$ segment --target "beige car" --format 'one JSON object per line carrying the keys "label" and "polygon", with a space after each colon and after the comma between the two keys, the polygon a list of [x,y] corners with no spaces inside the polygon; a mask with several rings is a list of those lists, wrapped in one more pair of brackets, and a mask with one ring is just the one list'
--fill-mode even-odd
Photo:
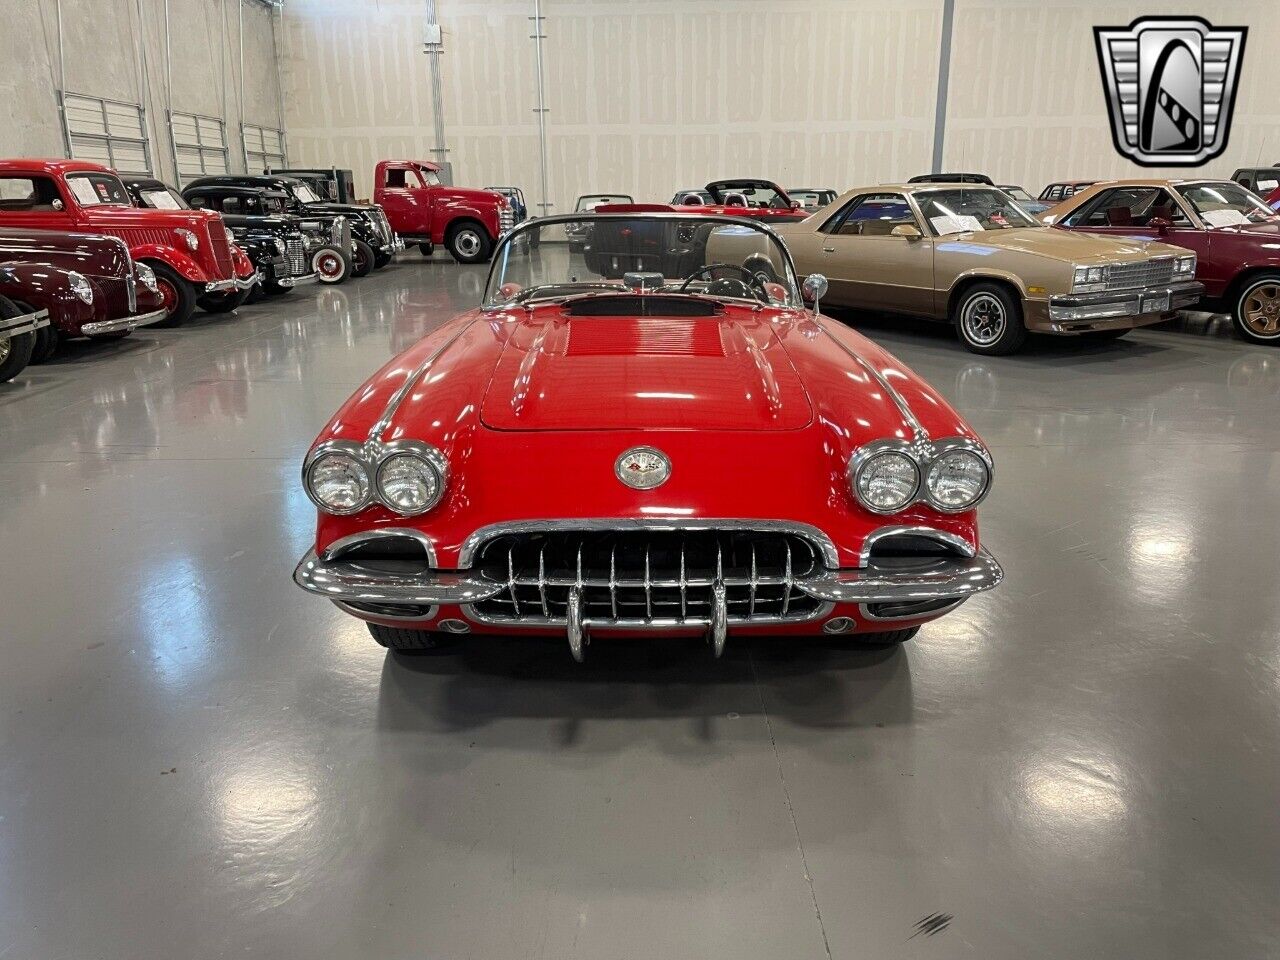
{"label": "beige car", "polygon": [[826,209],[801,222],[776,227],[789,246],[799,274],[820,273],[830,281],[826,303],[869,310],[905,313],[952,321],[966,347],[975,353],[997,355],[1017,352],[1029,331],[1111,338],[1168,316],[1174,309],[1196,302],[1204,288],[1195,280],[1196,260],[1194,253],[1162,243],[1122,238],[1089,236],[1043,226],[998,188],[955,184],[914,184],[865,187],[847,191]]}

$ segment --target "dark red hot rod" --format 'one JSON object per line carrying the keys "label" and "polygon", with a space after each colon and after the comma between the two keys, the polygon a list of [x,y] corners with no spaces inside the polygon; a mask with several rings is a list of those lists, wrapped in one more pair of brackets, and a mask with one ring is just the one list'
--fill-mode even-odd
{"label": "dark red hot rod", "polygon": [[[1002,578],[1001,568],[979,542],[976,508],[991,484],[991,457],[979,438],[941,396],[890,355],[853,331],[805,308],[790,256],[777,235],[760,221],[668,209],[664,212],[578,213],[532,220],[515,228],[498,249],[481,306],[452,320],[386,365],[354,393],[321,432],[304,462],[303,484],[320,511],[316,543],[294,572],[297,584],[369,623],[375,640],[395,650],[430,649],[451,633],[564,637],[577,660],[592,637],[705,637],[718,656],[730,635],[856,635],[871,642],[896,643]],[[589,219],[592,239],[585,257],[523,235]],[[815,275],[804,282],[811,300],[821,295],[826,281]]]}

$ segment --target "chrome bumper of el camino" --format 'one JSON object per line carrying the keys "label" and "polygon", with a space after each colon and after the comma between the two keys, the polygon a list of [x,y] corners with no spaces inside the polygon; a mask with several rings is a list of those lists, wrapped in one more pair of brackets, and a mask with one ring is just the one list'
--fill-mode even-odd
{"label": "chrome bumper of el camino", "polygon": [[81,333],[86,336],[93,336],[128,331],[155,323],[164,319],[168,315],[163,308],[144,314],[128,315],[110,320],[84,324],[81,328]]}
{"label": "chrome bumper of el camino", "polygon": [[1152,316],[1153,320],[1163,314],[1196,303],[1204,293],[1204,285],[1195,280],[1165,286],[1119,291],[1052,296],[1048,300],[1048,323],[1043,331],[1054,333],[1067,333],[1129,325],[1123,322],[1109,323],[1104,321],[1121,321],[1140,316]]}
{"label": "chrome bumper of el camino", "polygon": [[[1001,566],[989,552],[981,548],[977,555],[906,563],[873,563],[857,569],[824,570],[816,575],[795,579],[794,589],[829,603],[863,604],[925,602],[963,599],[998,586],[1004,575]],[[504,591],[508,585],[474,572],[430,569],[412,573],[397,573],[375,570],[352,561],[321,559],[313,549],[301,560],[294,573],[294,581],[305,590],[338,602],[355,604],[466,605],[489,599]]]}
{"label": "chrome bumper of el camino", "polygon": [[0,319],[0,341],[32,332],[50,325],[48,310],[44,309],[8,319]]}

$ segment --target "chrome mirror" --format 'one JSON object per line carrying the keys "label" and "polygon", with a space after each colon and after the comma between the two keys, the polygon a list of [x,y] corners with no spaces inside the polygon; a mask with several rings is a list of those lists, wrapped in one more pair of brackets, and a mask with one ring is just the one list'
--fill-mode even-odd
{"label": "chrome mirror", "polygon": [[62,211],[64,208],[64,202],[60,199],[54,199],[51,204],[52,209],[55,211]]}
{"label": "chrome mirror", "polygon": [[802,286],[802,297],[806,303],[812,303],[815,314],[820,313],[820,301],[827,291],[828,287],[828,280],[823,274],[813,273],[804,280]]}

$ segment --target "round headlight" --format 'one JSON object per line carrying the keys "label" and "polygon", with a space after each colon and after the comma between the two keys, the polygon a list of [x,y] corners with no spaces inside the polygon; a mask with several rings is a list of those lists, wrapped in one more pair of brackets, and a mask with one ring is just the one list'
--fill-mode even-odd
{"label": "round headlight", "polygon": [[855,496],[864,507],[876,513],[892,513],[902,509],[912,501],[919,487],[919,471],[914,460],[904,453],[893,451],[887,451],[874,454],[857,466],[853,480]]}
{"label": "round headlight", "polygon": [[135,264],[135,268],[139,281],[149,290],[155,294],[159,290],[155,273],[153,269],[145,264],[139,262]]}
{"label": "round headlight", "polygon": [[199,247],[199,241],[197,235],[191,230],[184,228],[177,228],[175,232],[185,243],[188,248],[193,252],[197,251]]}
{"label": "round headlight", "polygon": [[73,271],[69,271],[68,276],[69,286],[71,290],[80,300],[86,304],[92,304],[94,298],[93,289],[88,280],[80,273]]}
{"label": "round headlight", "polygon": [[306,484],[309,495],[318,506],[330,513],[342,515],[358,512],[368,504],[370,496],[370,480],[364,465],[348,454],[340,452],[328,452],[320,455],[312,462],[307,471]]}
{"label": "round headlight", "polygon": [[403,515],[413,515],[425,512],[433,507],[439,500],[443,491],[442,476],[435,466],[417,455],[408,453],[398,453],[388,456],[378,468],[377,483],[380,499],[390,510]]}
{"label": "round headlight", "polygon": [[936,457],[930,466],[926,478],[926,489],[930,502],[938,509],[949,512],[963,511],[972,507],[986,494],[990,481],[990,471],[983,458],[971,450],[951,450]]}

